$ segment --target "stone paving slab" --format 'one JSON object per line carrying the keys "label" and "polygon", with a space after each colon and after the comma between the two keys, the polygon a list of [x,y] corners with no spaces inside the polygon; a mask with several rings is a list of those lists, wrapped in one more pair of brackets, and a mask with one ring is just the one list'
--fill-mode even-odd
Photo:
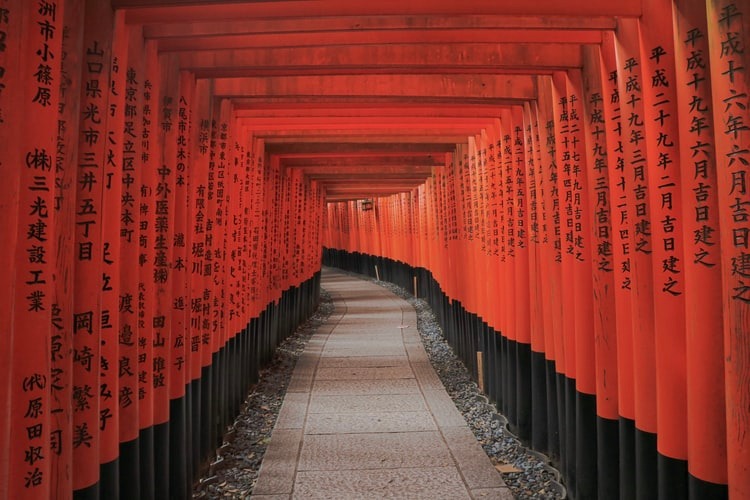
{"label": "stone paving slab", "polygon": [[454,467],[442,467],[438,468],[419,468],[388,470],[308,471],[298,473],[293,499],[369,499],[374,500],[386,498],[429,499],[459,500],[470,498],[466,490],[462,485],[460,476]]}
{"label": "stone paving slab", "polygon": [[388,412],[397,412],[420,411],[426,410],[425,402],[421,395],[399,394],[353,395],[324,395],[312,394],[308,412],[313,413],[355,413],[383,411]]}
{"label": "stone paving slab", "polygon": [[387,379],[396,379],[415,378],[414,374],[409,364],[399,366],[377,367],[341,367],[319,368],[316,375],[316,380],[364,380]]}
{"label": "stone paving slab", "polygon": [[421,498],[430,499],[513,498],[449,397],[429,362],[416,329],[416,314],[409,304],[377,285],[328,269],[323,270],[323,285],[334,298],[335,314],[313,335],[295,369],[253,492],[253,497],[270,500],[330,498],[339,499]]}
{"label": "stone paving slab", "polygon": [[301,392],[297,393],[288,393],[284,400],[277,419],[274,429],[301,429],[304,427],[308,404],[310,396],[309,392]]}
{"label": "stone paving slab", "polygon": [[405,346],[409,360],[413,363],[430,363],[426,352],[421,344],[405,344]]}
{"label": "stone paving slab", "polygon": [[510,489],[506,487],[501,488],[479,489],[471,490],[471,494],[472,498],[477,499],[509,500],[514,500],[514,497]]}
{"label": "stone paving slab", "polygon": [[409,364],[409,359],[405,356],[373,356],[371,357],[346,357],[342,358],[326,357],[320,359],[319,367],[324,368],[333,368],[360,367],[358,368],[375,367],[400,366]]}
{"label": "stone paving slab", "polygon": [[466,421],[455,406],[453,402],[444,389],[442,391],[438,390],[423,390],[424,396],[429,408],[436,420],[440,428],[460,426],[467,426]]}
{"label": "stone paving slab", "polygon": [[316,380],[312,389],[313,394],[318,395],[374,395],[378,394],[382,395],[411,394],[421,395],[420,389],[416,379],[392,379],[370,380]]}
{"label": "stone paving slab", "polygon": [[441,467],[453,465],[453,460],[439,432],[413,432],[411,433],[387,433],[316,435],[306,435],[302,445],[297,470],[336,470],[385,469],[423,467]]}
{"label": "stone paving slab", "polygon": [[381,355],[396,356],[405,354],[405,350],[403,346],[391,348],[374,348],[369,346],[364,348],[350,347],[352,348],[333,348],[323,352],[323,356],[344,357],[355,357],[360,356],[367,357],[371,357],[375,355]]}
{"label": "stone paving slab", "polygon": [[420,385],[423,390],[432,390],[445,392],[442,383],[429,362],[427,361],[414,361],[411,366]]}
{"label": "stone paving slab", "polygon": [[327,413],[309,414],[305,430],[305,434],[389,433],[408,432],[436,431],[437,427],[429,411],[419,411],[417,412],[379,412],[343,414]]}
{"label": "stone paving slab", "polygon": [[293,489],[296,465],[300,443],[302,439],[302,430],[294,430],[274,429],[269,445],[264,456],[259,476],[253,491],[253,495],[291,494]]}
{"label": "stone paving slab", "polygon": [[468,427],[463,426],[441,428],[442,433],[451,452],[459,466],[460,471],[470,489],[491,488],[503,487],[504,483],[494,467],[492,466],[482,448],[478,446],[476,438]]}

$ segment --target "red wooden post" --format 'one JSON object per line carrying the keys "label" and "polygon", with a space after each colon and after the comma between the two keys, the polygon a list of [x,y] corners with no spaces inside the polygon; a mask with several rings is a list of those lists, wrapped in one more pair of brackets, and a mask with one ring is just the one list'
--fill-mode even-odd
{"label": "red wooden post", "polygon": [[750,498],[750,441],[747,437],[750,426],[750,393],[746,384],[750,373],[750,357],[747,331],[750,331],[750,228],[748,210],[750,203],[750,190],[748,186],[748,169],[750,165],[750,106],[747,99],[750,94],[750,42],[750,9],[745,2],[725,0],[711,0],[707,5],[707,21],[714,122],[721,244],[722,296],[724,324],[724,348],[726,395],[728,484],[730,498]]}
{"label": "red wooden post", "polygon": [[618,447],[618,379],[615,265],[613,246],[613,199],[609,173],[616,170],[615,154],[610,155],[607,142],[609,135],[613,133],[608,127],[605,101],[610,102],[610,94],[604,91],[600,48],[584,48],[584,59],[586,63],[583,67],[585,114],[582,118],[586,140],[586,155],[588,185],[587,194],[591,214],[593,297],[594,302],[593,331],[595,341],[596,407],[597,420],[598,496],[602,498],[619,496],[618,465],[618,454],[614,452]]}
{"label": "red wooden post", "polygon": [[468,247],[469,257],[473,263],[472,276],[470,289],[473,293],[473,307],[471,311],[479,316],[484,315],[484,289],[486,285],[481,278],[485,272],[485,263],[482,248],[482,235],[481,231],[483,219],[483,204],[482,200],[483,192],[483,169],[481,155],[481,146],[478,142],[476,137],[470,136],[469,141],[469,178],[470,228]]}
{"label": "red wooden post", "polygon": [[529,256],[530,343],[531,341],[530,365],[532,396],[532,445],[534,449],[546,450],[548,430],[547,419],[547,399],[545,351],[544,312],[544,301],[543,297],[544,281],[542,254],[542,247],[544,238],[542,189],[544,185],[543,173],[544,174],[540,140],[538,117],[535,105],[528,104],[524,105],[524,137],[527,163],[526,167],[527,177]]}
{"label": "red wooden post", "polygon": [[[4,245],[0,246],[0,273],[14,281],[16,248],[19,238],[18,230],[19,218],[19,201],[21,169],[16,167],[19,163],[15,151],[8,145],[17,143],[21,129],[13,124],[21,119],[21,106],[13,105],[13,96],[20,95],[22,82],[20,63],[20,49],[22,21],[21,4],[19,0],[1,0],[0,5],[3,13],[0,17],[0,36],[4,42],[0,46],[0,136],[6,139],[0,149],[0,170],[5,180],[0,186],[0,209],[4,215],[4,220],[0,230]],[[8,333],[0,337],[0,442],[11,443],[11,421],[13,396],[11,380],[12,364],[13,314],[15,292],[12,287],[0,287],[0,330]],[[0,450],[0,484],[9,484],[10,446],[2,446]],[[8,491],[2,491],[0,497],[4,500],[8,499]]]}
{"label": "red wooden post", "polygon": [[519,436],[523,439],[531,439],[531,351],[529,269],[529,202],[527,190],[527,169],[528,161],[524,144],[524,131],[523,108],[517,106],[512,108],[511,120],[513,151],[513,170],[512,181],[515,227],[512,244],[514,245],[514,286],[515,306],[516,369],[517,413]]}
{"label": "red wooden post", "polygon": [[261,290],[263,284],[260,278],[263,269],[262,256],[263,236],[262,232],[263,226],[263,209],[264,189],[262,165],[263,165],[264,143],[260,138],[255,140],[254,161],[251,180],[251,190],[252,202],[251,207],[252,221],[251,244],[251,272],[250,277],[251,297],[254,305],[252,311],[254,319],[260,314],[265,305],[262,301]]}
{"label": "red wooden post", "polygon": [[[569,126],[566,122],[568,117],[567,100],[567,91],[564,74],[556,73],[553,79],[551,96],[554,125],[555,151],[555,160],[556,168],[554,173],[557,186],[558,203],[553,205],[553,210],[559,213],[559,243],[556,247],[557,252],[555,259],[560,268],[560,295],[561,299],[560,348],[556,351],[560,365],[557,371],[570,379],[575,379],[574,322],[574,308],[572,288],[572,276],[570,264],[570,247],[573,237],[571,233],[572,225],[572,206],[568,207],[572,198],[569,179],[570,171],[569,161],[570,151]],[[561,406],[560,411],[565,411]]]}
{"label": "red wooden post", "polygon": [[172,266],[172,334],[170,344],[172,361],[170,368],[170,399],[174,401],[185,397],[186,384],[190,381],[190,361],[187,347],[190,341],[185,336],[189,329],[190,270],[189,265],[189,243],[194,219],[190,218],[190,189],[195,185],[192,177],[194,170],[193,153],[195,149],[192,142],[194,137],[192,133],[198,124],[193,120],[196,81],[191,72],[181,71],[179,75],[179,90],[176,108],[175,124],[177,133],[176,140],[176,153],[174,159],[176,178],[174,189],[174,227]]}
{"label": "red wooden post", "polygon": [[517,371],[515,354],[517,338],[516,322],[517,318],[516,309],[517,299],[515,291],[516,287],[516,248],[517,244],[515,236],[517,230],[515,172],[513,134],[513,121],[511,112],[508,108],[501,110],[500,123],[500,133],[502,137],[502,156],[505,223],[505,239],[504,243],[505,255],[504,265],[502,271],[504,275],[503,286],[506,317],[506,329],[502,332],[505,339],[504,361],[506,367],[504,377],[506,381],[504,400],[506,414],[513,425],[517,425]]}
{"label": "red wooden post", "polygon": [[584,96],[580,70],[568,70],[566,81],[568,100],[568,118],[570,137],[570,175],[572,199],[573,246],[575,313],[576,437],[576,494],[581,498],[597,498],[597,479],[595,475],[597,449],[595,396],[596,392],[596,370],[594,329],[592,243],[593,235],[588,195],[591,188],[588,174],[587,155],[590,145],[584,133],[585,111],[583,104]]}
{"label": "red wooden post", "polygon": [[213,232],[214,240],[214,282],[215,286],[213,308],[215,343],[214,367],[216,376],[214,380],[216,394],[214,400],[214,408],[218,408],[218,418],[214,425],[215,433],[214,442],[218,442],[227,423],[228,391],[229,383],[227,342],[233,333],[229,329],[229,296],[228,289],[231,284],[228,265],[230,242],[229,226],[231,222],[231,166],[234,158],[233,151],[234,146],[232,134],[232,105],[230,100],[224,99],[218,109],[217,158],[215,184],[216,207]]}
{"label": "red wooden post", "polygon": [[[67,36],[63,37],[61,69],[60,93],[55,164],[55,295],[52,310],[51,363],[52,388],[51,395],[53,404],[51,435],[57,438],[56,442],[62,443],[59,438],[72,436],[72,348],[73,344],[72,325],[66,318],[72,318],[73,302],[74,250],[71,240],[75,230],[76,205],[75,194],[79,121],[80,117],[80,97],[83,24],[83,1],[69,1],[65,5],[62,21]],[[72,446],[51,446],[52,460],[50,473],[52,496],[67,499],[72,493]]]}
{"label": "red wooden post", "polygon": [[687,496],[687,426],[685,302],[682,207],[679,138],[677,128],[677,106],[674,47],[671,18],[672,1],[661,0],[645,4],[640,28],[644,115],[648,164],[647,169],[651,214],[654,303],[657,399],[658,466],[660,495]]}
{"label": "red wooden post", "polygon": [[625,178],[629,185],[627,192],[628,215],[632,223],[630,268],[631,272],[633,330],[634,336],[634,384],[636,425],[635,440],[636,474],[636,495],[657,495],[656,420],[656,373],[652,257],[653,246],[651,240],[652,225],[647,174],[647,149],[643,95],[644,90],[643,63],[640,53],[637,21],[622,19],[618,24],[616,51],[618,70],[618,86],[621,102],[621,121],[623,129],[623,146],[625,162]]}
{"label": "red wooden post", "polygon": [[[127,265],[120,265],[120,286],[117,309],[119,316],[118,342],[119,352],[115,364],[118,374],[117,410],[119,415],[119,440],[121,444],[120,466],[120,480],[122,495],[140,496],[140,484],[138,439],[140,430],[138,368],[138,342],[140,335],[138,311],[139,287],[139,274]],[[143,43],[141,30],[131,27],[129,31],[127,57],[122,63],[125,72],[123,137],[122,142],[122,187],[120,203],[119,245],[121,262],[139,263],[140,213],[143,145],[141,141],[144,82]]]}
{"label": "red wooden post", "polygon": [[209,103],[202,106],[204,123],[200,126],[204,135],[200,142],[205,145],[207,157],[205,193],[205,217],[202,229],[205,233],[204,245],[196,248],[198,260],[201,264],[202,287],[203,291],[201,297],[202,318],[200,326],[201,384],[201,458],[209,455],[215,448],[215,431],[216,427],[214,406],[216,402],[216,385],[215,380],[218,376],[217,367],[213,364],[218,347],[217,320],[219,313],[216,309],[217,274],[214,263],[214,252],[219,240],[215,223],[217,206],[216,191],[217,167],[219,155],[218,145],[219,123],[219,102],[214,99],[209,88],[207,98]]}
{"label": "red wooden post", "polygon": [[193,474],[197,471],[205,450],[203,437],[206,432],[207,423],[203,418],[201,410],[209,396],[204,390],[207,386],[208,375],[205,369],[210,358],[206,352],[211,350],[203,336],[209,335],[209,283],[207,275],[206,260],[209,212],[208,199],[211,122],[211,86],[208,80],[202,79],[197,81],[194,98],[190,146],[191,155],[189,185],[189,208],[187,216],[190,224],[188,234],[189,325],[187,342],[189,374],[188,381],[191,385],[193,402],[190,415]]}
{"label": "red wooden post", "polygon": [[[446,270],[451,268],[458,262],[458,256],[456,252],[456,246],[459,239],[459,228],[460,218],[459,205],[460,199],[457,194],[458,175],[457,175],[454,155],[446,154],[446,168],[448,172],[446,186],[446,190],[447,210],[449,218],[446,263]],[[446,272],[448,278],[446,286],[446,293],[451,303],[457,299],[457,286],[458,280],[456,273]]]}
{"label": "red wooden post", "polygon": [[[477,286],[479,294],[478,314],[482,322],[489,325],[494,306],[492,299],[494,295],[492,288],[496,285],[485,278],[491,270],[489,234],[490,227],[489,214],[489,171],[486,130],[483,129],[480,134],[474,137],[476,152],[477,171],[476,175],[477,189],[475,201],[477,209],[477,219],[475,223],[476,250],[478,259],[477,272]],[[481,343],[478,349],[485,352],[487,348],[485,334],[480,330],[478,337]],[[489,389],[489,384],[483,381],[485,394]],[[485,361],[484,378],[488,374]],[[420,213],[420,219],[424,217]]]}
{"label": "red wooden post", "polygon": [[152,345],[153,349],[151,386],[154,399],[153,415],[155,495],[161,497],[169,494],[169,461],[163,456],[169,453],[169,436],[168,429],[170,398],[169,379],[170,367],[173,362],[170,343],[174,332],[172,328],[172,287],[174,276],[173,262],[175,225],[175,192],[178,175],[175,166],[178,119],[178,74],[175,57],[160,54],[158,65],[161,77],[159,85],[155,87],[155,118],[157,129],[151,139],[157,142],[158,151],[152,153],[154,174],[152,179],[154,224],[154,235],[152,243],[153,259],[150,264],[154,308],[152,317],[146,317],[146,322],[151,324],[153,331]]}
{"label": "red wooden post", "polygon": [[154,440],[153,431],[155,412],[155,393],[153,385],[154,347],[155,333],[153,320],[156,310],[154,274],[155,245],[156,237],[155,227],[157,170],[160,163],[159,141],[157,140],[160,78],[156,41],[146,41],[145,48],[141,118],[138,127],[140,131],[141,165],[141,175],[139,217],[139,259],[138,328],[137,332],[138,358],[138,387],[140,438],[139,442],[141,495],[147,497],[154,496]]}
{"label": "red wooden post", "polygon": [[726,496],[726,419],[724,399],[724,373],[723,344],[716,339],[716,332],[722,330],[722,294],[719,235],[719,204],[710,81],[707,58],[709,53],[705,3],[692,0],[679,0],[673,5],[677,103],[679,115],[680,157],[684,249],[687,370],[687,444],[690,497],[694,498]]}
{"label": "red wooden post", "polygon": [[604,34],[601,52],[601,76],[603,95],[603,111],[605,119],[607,155],[609,159],[608,174],[612,204],[612,244],[616,325],[618,398],[618,412],[620,416],[619,465],[620,497],[632,497],[635,493],[635,452],[634,448],[635,416],[634,373],[634,343],[632,302],[632,269],[631,260],[633,251],[630,236],[634,230],[632,225],[633,209],[628,204],[628,189],[633,180],[625,172],[625,143],[626,137],[623,133],[622,116],[622,96],[618,86],[618,70],[614,34]]}
{"label": "red wooden post", "polygon": [[62,1],[42,10],[35,5],[10,2],[3,6],[8,9],[0,27],[5,39],[2,64],[5,70],[1,83],[7,86],[0,91],[4,125],[18,129],[17,133],[10,131],[7,138],[16,142],[3,144],[0,167],[8,176],[8,187],[17,191],[9,196],[8,201],[18,206],[9,210],[7,230],[16,233],[9,237],[8,260],[14,266],[9,270],[10,292],[3,320],[9,323],[3,333],[8,338],[6,367],[10,368],[7,394],[3,410],[8,410],[0,423],[6,450],[0,456],[0,476],[4,481],[7,498],[46,498],[52,491],[51,462],[55,459],[50,441],[57,436],[52,433],[51,411],[55,402],[50,398],[53,384],[49,351],[39,346],[49,346],[54,303],[55,227],[55,159],[61,61],[63,6]]}
{"label": "red wooden post", "polygon": [[[478,241],[479,237],[477,223],[479,219],[478,194],[480,187],[478,179],[478,155],[476,142],[474,136],[469,136],[465,151],[465,183],[466,204],[467,212],[466,216],[467,226],[467,239],[464,245],[464,255],[471,264],[468,275],[469,279],[465,286],[469,307],[465,309],[472,314],[478,314],[480,310],[481,298],[478,276],[480,276],[480,262],[478,248]],[[475,363],[476,355],[474,351],[470,356]],[[473,330],[473,325],[469,325],[469,332]]]}
{"label": "red wooden post", "polygon": [[100,494],[106,496],[119,494],[119,465],[117,461],[120,441],[119,430],[120,421],[118,400],[119,388],[119,328],[120,268],[123,264],[120,249],[120,232],[122,185],[123,147],[125,114],[125,93],[129,38],[128,28],[124,21],[124,12],[120,11],[115,14],[112,25],[112,56],[110,66],[106,128],[105,160],[103,174],[102,220],[107,222],[102,227],[101,321],[101,377],[99,387],[99,394],[100,463],[101,467]]}
{"label": "red wooden post", "polygon": [[188,399],[187,386],[190,380],[189,352],[187,348],[189,341],[189,287],[190,283],[188,245],[192,222],[189,218],[189,193],[192,170],[191,143],[192,111],[195,83],[194,78],[190,72],[180,71],[173,122],[175,129],[175,156],[171,159],[165,156],[165,160],[174,168],[173,203],[173,218],[174,230],[172,240],[171,279],[171,307],[167,312],[171,317],[171,329],[169,337],[170,363],[167,373],[169,380],[169,448],[171,457],[169,462],[170,492],[173,496],[185,496],[191,489],[188,456],[187,427],[189,420],[187,403]]}
{"label": "red wooden post", "polygon": [[565,75],[558,72],[553,75],[552,97],[555,128],[557,175],[557,183],[559,195],[560,236],[561,298],[562,309],[560,362],[562,366],[557,370],[564,375],[560,392],[561,396],[559,410],[561,425],[561,464],[567,481],[575,492],[575,451],[576,428],[575,419],[575,380],[576,376],[574,267],[575,239],[573,212],[573,195],[571,175],[572,163],[568,94]]}
{"label": "red wooden post", "polygon": [[85,12],[81,93],[81,120],[79,128],[79,149],[77,171],[75,257],[73,328],[74,341],[73,412],[73,489],[80,490],[98,487],[102,444],[100,423],[102,407],[100,396],[102,353],[102,329],[111,323],[102,306],[104,264],[109,249],[104,240],[105,209],[104,192],[109,187],[107,161],[108,145],[109,93],[110,89],[114,16],[110,6],[87,1]]}
{"label": "red wooden post", "polygon": [[[488,159],[488,206],[489,214],[488,218],[489,240],[488,244],[490,265],[489,276],[491,277],[488,291],[490,303],[490,325],[495,331],[497,335],[501,335],[504,330],[504,320],[501,293],[502,295],[501,280],[502,250],[501,243],[504,237],[504,229],[503,196],[502,181],[501,146],[499,134],[499,124],[496,119],[487,138]],[[440,214],[432,216],[438,218]],[[497,360],[500,366],[501,360]]]}
{"label": "red wooden post", "polygon": [[541,259],[541,272],[544,277],[544,284],[542,288],[545,355],[546,362],[548,449],[552,456],[560,457],[560,416],[559,412],[562,390],[561,380],[563,367],[562,330],[561,257],[559,196],[557,152],[552,84],[551,77],[538,77],[539,95],[537,113],[539,119],[540,141],[543,141],[541,170],[538,177],[541,195],[543,222],[542,226],[543,240]]}
{"label": "red wooden post", "polygon": [[[464,161],[465,145],[459,144],[455,150],[452,163],[453,171],[453,188],[454,204],[456,216],[456,226],[454,232],[454,237],[451,255],[455,262],[465,262],[464,247],[467,236],[467,210],[466,193],[467,185]],[[468,273],[462,273],[459,275],[455,276],[453,281],[454,285],[452,298],[460,303],[464,303],[466,299],[465,295],[466,281]]]}

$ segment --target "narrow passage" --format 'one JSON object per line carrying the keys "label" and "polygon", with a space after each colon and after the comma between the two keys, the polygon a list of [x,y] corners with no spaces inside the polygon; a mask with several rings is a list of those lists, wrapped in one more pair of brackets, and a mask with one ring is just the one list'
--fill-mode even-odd
{"label": "narrow passage", "polygon": [[295,369],[253,492],[253,498],[512,498],[511,494],[449,397],[429,362],[417,331],[416,313],[410,305],[386,289],[327,268],[323,274],[323,286],[334,297],[335,311],[309,342]]}

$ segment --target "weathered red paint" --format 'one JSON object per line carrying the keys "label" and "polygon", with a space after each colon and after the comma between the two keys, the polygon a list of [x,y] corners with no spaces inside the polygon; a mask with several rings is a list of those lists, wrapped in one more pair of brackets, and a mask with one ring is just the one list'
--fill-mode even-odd
{"label": "weathered red paint", "polygon": [[750,114],[747,96],[750,91],[750,79],[746,68],[750,67],[750,52],[747,40],[750,32],[750,9],[742,2],[714,0],[707,3],[707,19],[711,86],[715,129],[714,133],[719,201],[719,218],[721,249],[722,290],[727,430],[727,458],[729,491],[730,497],[742,498],[750,496],[750,441],[747,436],[750,425],[750,392],[746,389],[750,370],[750,344],[747,333],[750,329],[750,293],[747,264],[750,251],[750,233],[745,208],[750,199],[747,180],[749,156],[748,149]]}

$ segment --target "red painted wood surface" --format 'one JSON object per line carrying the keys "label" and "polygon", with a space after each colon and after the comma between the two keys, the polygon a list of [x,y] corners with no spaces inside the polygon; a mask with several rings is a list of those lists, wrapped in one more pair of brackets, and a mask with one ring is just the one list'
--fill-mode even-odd
{"label": "red painted wood surface", "polygon": [[138,309],[138,335],[137,339],[138,351],[138,393],[140,430],[146,430],[154,425],[155,403],[153,384],[154,344],[154,324],[153,320],[156,310],[153,262],[155,258],[154,244],[156,239],[155,226],[155,200],[157,171],[159,164],[159,153],[157,140],[160,78],[158,70],[158,58],[155,45],[147,42],[145,48],[141,117],[139,127],[141,142],[141,162],[142,166],[139,211],[139,260]]}
{"label": "red painted wood surface", "polygon": [[17,182],[10,176],[11,186],[17,189],[17,223],[8,227],[16,232],[16,237],[11,237],[14,267],[9,286],[15,296],[9,301],[12,329],[9,353],[12,364],[9,380],[10,398],[10,417],[6,493],[9,498],[35,498],[49,496],[52,492],[51,463],[54,459],[52,441],[53,381],[51,377],[50,344],[54,301],[55,229],[54,205],[55,195],[55,157],[61,62],[57,55],[61,50],[63,12],[38,10],[21,3],[10,4],[7,14],[14,19],[8,49],[18,53],[19,59],[8,57],[10,91],[7,95],[18,111],[9,113],[9,118],[18,122],[8,124],[19,129],[16,145],[12,155],[4,156],[4,164],[18,171]]}
{"label": "red painted wood surface", "polygon": [[623,151],[625,162],[626,202],[632,226],[628,232],[630,257],[631,285],[633,291],[631,303],[634,339],[634,383],[636,428],[653,434],[657,431],[655,365],[653,282],[652,272],[653,262],[650,256],[652,251],[651,230],[654,222],[650,219],[647,150],[643,98],[644,87],[643,62],[639,47],[637,22],[622,20],[616,43],[618,88],[621,105],[621,122],[623,130]]}
{"label": "red painted wood surface", "polygon": [[590,234],[593,308],[592,314],[593,342],[595,353],[594,360],[597,402],[597,415],[615,421],[618,417],[618,366],[615,263],[613,245],[615,222],[613,218],[615,211],[609,172],[616,172],[615,154],[609,154],[607,142],[613,132],[608,129],[605,109],[610,93],[604,91],[603,78],[608,75],[602,72],[601,49],[589,48],[584,51],[584,59],[587,63],[583,69],[583,109],[586,113],[581,118],[587,148],[582,152],[586,157],[586,168],[587,184],[584,195],[588,196],[588,211],[591,228]]}
{"label": "red painted wood surface", "polygon": [[104,226],[114,222],[104,219],[104,195],[107,184],[108,127],[114,14],[108,4],[86,1],[85,8],[80,94],[81,118],[78,131],[78,161],[76,166],[77,178],[75,195],[76,225],[74,245],[75,270],[74,274],[73,335],[73,382],[72,391],[73,413],[73,462],[78,465],[73,468],[73,489],[81,489],[90,487],[98,483],[101,441],[100,417],[102,408],[100,393],[102,358],[102,330],[106,325],[102,305],[103,274],[106,244],[103,240]]}
{"label": "red painted wood surface", "polygon": [[715,128],[714,134],[719,202],[719,220],[721,248],[722,289],[727,429],[727,456],[729,491],[731,496],[739,498],[750,496],[750,442],[747,438],[750,409],[747,382],[750,371],[750,352],[748,348],[747,333],[750,329],[750,292],[747,268],[750,230],[746,213],[749,197],[747,185],[748,157],[747,144],[750,137],[750,108],[747,96],[750,89],[750,81],[745,68],[750,67],[750,53],[747,42],[750,31],[750,10],[744,2],[712,1],[707,4],[707,31],[709,45],[710,77]]}
{"label": "red painted wood surface", "polygon": [[[122,149],[122,187],[120,203],[120,237],[119,242],[121,262],[134,263],[139,262],[141,251],[140,243],[141,191],[143,171],[142,160],[144,149],[142,141],[142,115],[145,85],[145,67],[142,54],[143,44],[139,30],[131,28],[128,41],[128,58],[122,62],[125,71],[124,102],[124,115]],[[120,442],[129,443],[137,439],[140,430],[139,365],[139,340],[141,331],[139,314],[140,290],[139,273],[128,266],[122,264],[119,268],[120,280],[117,310],[119,314],[118,346],[119,352],[115,366],[118,373],[118,412],[120,419]]]}
{"label": "red painted wood surface", "polygon": [[[715,333],[722,330],[722,290],[720,261],[719,220],[719,200],[714,136],[715,130],[708,65],[700,58],[709,53],[705,2],[679,1],[673,7],[675,54],[678,108],[683,119],[679,121],[684,239],[685,299],[687,347],[686,352],[687,374],[687,447],[691,474],[714,483],[727,483],[725,392],[719,388],[724,386],[723,343],[718,342]],[[695,74],[699,83],[694,85],[690,83]]]}
{"label": "red painted wood surface", "polygon": [[[6,15],[0,18],[0,31],[3,41],[0,47],[0,117],[0,135],[10,141],[16,142],[20,129],[11,125],[20,118],[21,110],[19,106],[11,106],[13,95],[18,95],[21,91],[21,71],[19,65],[21,34],[21,14],[20,2],[13,0],[3,0],[0,4],[0,8],[5,9]],[[18,165],[17,153],[8,148],[0,148],[0,168],[6,180],[0,187],[0,208],[6,215],[7,222],[2,225],[2,238],[5,243],[0,249],[0,259],[3,275],[14,281],[14,263],[19,235],[18,230],[19,199],[21,170],[13,167]],[[0,328],[8,334],[0,336],[0,439],[6,443],[10,442],[12,403],[12,354],[14,291],[11,287],[0,287]],[[8,484],[10,463],[10,446],[0,448],[0,484]],[[0,492],[0,498],[8,499],[8,491]]]}

